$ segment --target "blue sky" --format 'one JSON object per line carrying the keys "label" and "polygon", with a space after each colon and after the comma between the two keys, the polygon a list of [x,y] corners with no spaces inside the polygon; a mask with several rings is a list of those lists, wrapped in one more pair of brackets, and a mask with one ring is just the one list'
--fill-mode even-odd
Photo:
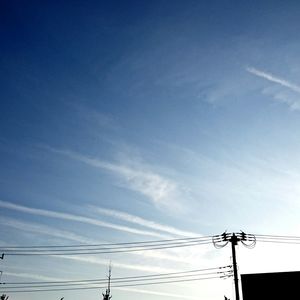
{"label": "blue sky", "polygon": [[[40,245],[139,241],[172,237],[219,234],[225,230],[269,234],[297,235],[299,231],[300,127],[300,99],[299,28],[300,6],[297,1],[64,1],[13,1],[1,2],[0,88],[1,94],[0,181],[1,245]],[[225,265],[230,262],[230,249],[216,250],[211,245],[183,249],[144,253],[69,258],[39,257],[8,257],[1,261],[2,280],[14,281],[56,278],[65,279],[97,278],[106,276],[109,259],[113,262],[114,276],[129,276]],[[113,291],[114,299],[136,297],[167,299],[177,294],[183,297],[188,286],[190,295],[215,300],[232,293],[232,281],[225,280]],[[287,270],[300,268],[294,260],[296,248],[259,245],[253,250],[240,248],[240,272],[275,271],[274,259],[286,251],[290,259],[278,262],[278,269]],[[85,291],[81,293],[66,292],[65,299],[99,298],[99,291]],[[41,299],[39,294],[16,295],[9,297],[14,300]],[[61,296],[50,293],[42,296],[46,300]]]}

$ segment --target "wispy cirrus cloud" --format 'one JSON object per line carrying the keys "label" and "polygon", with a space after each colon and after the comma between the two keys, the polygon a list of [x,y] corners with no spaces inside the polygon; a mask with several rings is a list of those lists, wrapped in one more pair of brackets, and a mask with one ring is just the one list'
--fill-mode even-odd
{"label": "wispy cirrus cloud", "polygon": [[[189,299],[193,300],[198,298],[195,297],[172,293],[163,292],[147,290],[146,289],[142,289],[122,287],[114,287],[115,290],[120,290],[125,291],[130,293],[134,293],[159,296],[177,298],[185,299]],[[32,273],[12,272],[7,272],[6,270],[5,275],[11,277],[22,278],[40,281],[59,281],[70,280],[70,278],[66,279],[54,277],[46,276],[39,274]]]}
{"label": "wispy cirrus cloud", "polygon": [[155,230],[161,231],[167,233],[174,235],[181,236],[187,236],[192,237],[199,236],[199,234],[193,232],[181,230],[171,226],[169,226],[145,219],[138,216],[127,213],[117,210],[108,209],[96,206],[91,206],[93,210],[94,211],[104,215],[108,216],[124,221],[142,226]]}
{"label": "wispy cirrus cloud", "polygon": [[[73,232],[68,231],[55,228],[51,226],[47,226],[39,223],[35,223],[26,221],[21,221],[14,218],[5,217],[1,217],[0,221],[0,225],[16,229],[20,232],[29,232],[33,233],[37,235],[46,236],[57,238],[64,240],[69,240],[78,242],[82,244],[89,244],[102,243],[105,241],[101,241],[89,238],[85,236],[79,235]],[[140,251],[127,254],[136,257],[142,257],[145,259],[154,259],[158,261],[170,261],[178,263],[192,264],[192,260],[186,256],[189,251],[185,248],[183,256],[180,248],[174,252],[165,250],[166,251]],[[5,243],[2,242],[3,247]],[[8,244],[5,246],[10,246]]]}
{"label": "wispy cirrus cloud", "polygon": [[289,93],[282,91],[275,91],[277,92],[271,91],[272,92],[265,90],[266,95],[267,94],[272,94],[273,98],[277,100],[288,105],[289,106],[291,110],[300,110],[300,101],[299,96],[295,96],[292,92],[297,93],[295,94],[300,94],[300,85],[295,84],[285,79],[276,76],[270,73],[251,67],[246,67],[246,71],[256,76],[277,84],[283,87],[288,89],[290,93]]}
{"label": "wispy cirrus cloud", "polygon": [[181,193],[180,189],[177,183],[151,170],[146,166],[141,164],[131,165],[124,163],[114,163],[83,155],[77,153],[69,150],[61,150],[48,147],[43,147],[55,153],[63,155],[75,160],[80,161],[90,166],[108,171],[120,177],[125,182],[124,187],[139,193],[151,200],[157,207],[166,207],[169,209],[177,209],[181,208],[181,204],[177,201]]}
{"label": "wispy cirrus cloud", "polygon": [[8,202],[0,200],[0,207],[25,213],[33,215],[37,215],[51,218],[62,219],[68,221],[73,221],[92,225],[102,227],[108,228],[124,232],[140,235],[149,236],[153,236],[161,238],[165,238],[165,235],[151,231],[141,230],[130,227],[102,221],[96,219],[83,216],[49,210],[42,209],[29,207]]}
{"label": "wispy cirrus cloud", "polygon": [[63,278],[53,277],[47,276],[39,274],[23,272],[15,272],[5,271],[5,276],[15,277],[22,278],[30,279],[34,280],[43,281],[60,281],[67,280]]}
{"label": "wispy cirrus cloud", "polygon": [[30,222],[26,222],[14,219],[15,218],[3,217],[3,215],[0,219],[0,225],[10,227],[16,229],[20,232],[29,232],[34,233],[40,235],[45,235],[66,240],[70,240],[75,241],[81,243],[89,243],[91,244],[95,242],[94,240],[84,237],[69,231],[64,230],[60,230],[52,227],[36,223]]}
{"label": "wispy cirrus cloud", "polygon": [[[176,298],[189,299],[193,300],[198,298],[195,297],[177,294],[163,292],[147,290],[146,289],[142,289],[122,287],[116,287],[113,289],[117,290],[128,291],[126,292],[135,293],[153,295],[160,296]],[[70,280],[70,278],[64,279],[65,278],[52,277],[34,273],[14,272],[5,271],[5,276],[28,279],[39,281],[61,281]]]}
{"label": "wispy cirrus cloud", "polygon": [[[87,244],[104,243],[104,241],[94,240],[78,234],[69,231],[63,230],[48,226],[37,223],[21,221],[13,218],[5,217],[1,217],[0,221],[0,225],[16,229],[20,232],[30,232],[39,235],[43,236],[47,235],[47,236],[61,239],[65,241],[65,239],[78,242],[82,244]],[[175,253],[164,251],[140,251],[127,254],[136,257],[142,257],[145,259],[150,259],[160,261],[171,261],[177,263],[181,263],[190,264],[191,260],[186,258],[181,255],[180,249],[176,249],[179,250]],[[6,244],[2,242],[2,247]],[[10,246],[8,243],[6,246]]]}
{"label": "wispy cirrus cloud", "polygon": [[147,294],[151,295],[168,297],[185,299],[189,299],[193,300],[195,299],[199,299],[199,297],[195,297],[186,295],[170,293],[155,291],[141,289],[131,288],[114,288],[117,289],[130,292],[131,293],[138,293]]}
{"label": "wispy cirrus cloud", "polygon": [[272,82],[279,84],[292,90],[298,93],[300,93],[300,86],[292,83],[286,80],[273,75],[273,74],[262,71],[252,67],[247,67],[246,69],[248,72]]}
{"label": "wispy cirrus cloud", "polygon": [[[114,287],[115,290],[120,290],[125,291],[130,293],[134,293],[152,295],[167,297],[186,299],[192,299],[190,300],[198,299],[198,298],[190,296],[172,293],[161,292],[142,289],[132,288],[118,287]],[[12,277],[22,278],[40,281],[59,281],[70,280],[70,278],[66,279],[59,278],[55,277],[51,277],[38,274],[30,273],[9,272],[5,272],[5,275]]]}
{"label": "wispy cirrus cloud", "polygon": [[[144,264],[130,263],[125,263],[115,260],[114,259],[113,264],[114,267],[128,270],[132,270],[144,272],[157,273],[163,273],[176,272],[177,270],[173,268],[168,268],[161,266],[148,265]],[[97,265],[107,266],[109,262],[107,259],[102,259],[98,257],[92,256],[88,256],[70,255],[72,256],[62,255],[58,256],[52,255],[52,257],[55,257],[65,259],[92,264]]]}

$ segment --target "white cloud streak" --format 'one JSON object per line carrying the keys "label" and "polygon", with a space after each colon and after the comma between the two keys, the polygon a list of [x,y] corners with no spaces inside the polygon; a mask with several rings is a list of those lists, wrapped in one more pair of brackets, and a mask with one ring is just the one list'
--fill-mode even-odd
{"label": "white cloud streak", "polygon": [[[132,263],[127,263],[117,262],[115,259],[113,262],[113,266],[119,268],[128,270],[132,270],[144,272],[157,273],[164,273],[175,272],[178,270],[174,269],[161,267],[160,266],[148,265]],[[52,255],[52,257],[67,259],[80,262],[89,263],[95,265],[102,265],[107,266],[110,262],[106,259],[102,259],[97,257],[87,256],[78,256],[74,255],[70,256],[66,256],[62,255],[58,256]]]}
{"label": "white cloud streak", "polygon": [[194,297],[185,295],[177,294],[162,292],[146,290],[142,289],[130,288],[113,288],[115,289],[125,291],[132,293],[132,292],[135,293],[149,294],[151,295],[168,297],[177,298],[188,299],[195,300],[200,298],[198,297]]}
{"label": "white cloud streak", "polygon": [[108,228],[116,230],[133,234],[159,237],[160,238],[165,238],[165,236],[161,234],[155,232],[137,229],[126,226],[119,225],[83,216],[66,213],[47,210],[29,207],[8,202],[0,200],[0,207],[33,215],[37,215],[51,218],[62,219],[68,221],[73,221],[92,225],[102,227]]}
{"label": "white cloud streak", "polygon": [[296,111],[300,110],[300,99],[298,94],[300,94],[300,86],[290,82],[284,79],[277,77],[270,73],[267,73],[263,71],[257,69],[255,68],[249,67],[245,69],[250,73],[254,75],[267,80],[273,83],[276,83],[277,85],[278,86],[286,88],[285,90],[281,89],[282,90],[274,90],[274,88],[268,87],[263,90],[263,94],[271,95],[274,99],[278,101],[287,105],[292,111]]}
{"label": "white cloud streak", "polygon": [[18,277],[22,278],[31,279],[39,281],[61,281],[66,280],[66,279],[55,277],[51,277],[38,274],[29,273],[15,272],[11,272],[5,271],[4,275],[7,276]]}
{"label": "white cloud streak", "polygon": [[267,73],[265,72],[252,67],[247,67],[246,70],[250,73],[259,77],[263,78],[267,80],[281,85],[282,86],[286,87],[295,92],[300,93],[300,86],[292,83],[284,79],[277,77],[270,73]]}
{"label": "white cloud streak", "polygon": [[181,230],[170,226],[165,225],[139,217],[139,216],[134,215],[120,211],[117,210],[107,209],[100,207],[95,206],[91,206],[93,210],[94,211],[104,215],[108,216],[124,221],[142,226],[152,229],[157,230],[168,233],[173,235],[182,236],[187,236],[192,237],[199,236],[199,234],[193,232]]}
{"label": "white cloud streak", "polygon": [[[118,287],[113,288],[116,290],[121,290],[126,292],[135,293],[145,294],[152,295],[176,298],[189,299],[193,300],[198,298],[189,296],[170,293],[154,291],[142,289],[130,288]],[[41,275],[40,274],[13,272],[7,272],[6,270],[5,275],[8,276],[22,278],[40,281],[62,281],[66,280],[66,279]]]}
{"label": "white cloud streak", "polygon": [[[103,243],[103,241],[94,240],[74,233],[69,231],[56,229],[56,228],[36,223],[20,221],[13,218],[1,217],[0,221],[0,225],[10,227],[16,229],[20,232],[31,232],[40,235],[45,236],[45,235],[66,240],[72,240],[84,244],[89,243],[87,244]],[[180,250],[181,249],[177,249],[177,252],[172,254],[165,251],[145,251],[130,253],[130,255],[137,256],[141,256],[145,259],[149,258],[162,261],[170,261],[178,263],[191,263],[191,260],[187,259],[186,257],[182,257]],[[2,246],[6,244],[2,242]],[[9,244],[5,246],[10,246]],[[49,242],[49,240],[46,241]]]}
{"label": "white cloud streak", "polygon": [[5,217],[1,217],[0,222],[1,226],[5,226],[13,228],[19,230],[17,231],[25,232],[23,231],[35,233],[41,235],[46,235],[54,237],[63,239],[64,240],[70,240],[75,241],[81,243],[87,243],[91,244],[96,242],[95,241],[76,234],[72,232],[64,230],[60,230],[44,225],[36,223],[20,221],[12,218]]}
{"label": "white cloud streak", "polygon": [[63,155],[75,160],[80,161],[90,166],[106,170],[121,177],[126,183],[124,187],[139,193],[151,200],[156,206],[172,208],[180,206],[176,200],[179,193],[178,185],[174,182],[160,175],[155,173],[144,166],[129,166],[125,164],[118,164],[104,161],[94,158],[86,156],[67,150],[59,150],[49,147],[43,147],[46,149],[55,153]]}
{"label": "white cloud streak", "polygon": [[169,261],[178,264],[175,266],[181,266],[184,264],[186,267],[187,265],[192,267],[195,266],[195,258],[197,258],[197,266],[198,264],[202,265],[206,264],[202,256],[206,254],[208,249],[203,247],[205,246],[201,246],[201,254],[199,254],[199,248],[195,247],[195,248],[192,247],[188,249],[176,248],[163,251],[147,251],[139,252],[139,255],[141,255],[152,260],[153,262],[153,259],[159,260],[164,262]]}

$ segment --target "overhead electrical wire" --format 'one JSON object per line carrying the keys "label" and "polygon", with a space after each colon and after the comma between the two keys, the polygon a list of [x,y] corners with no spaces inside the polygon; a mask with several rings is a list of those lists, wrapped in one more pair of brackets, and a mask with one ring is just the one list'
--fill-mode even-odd
{"label": "overhead electrical wire", "polygon": [[[204,280],[213,279],[217,279],[228,278],[232,276],[233,275],[229,275],[225,276],[216,276],[201,278],[190,279],[176,280],[160,282],[143,283],[137,284],[128,284],[112,286],[115,288],[126,287],[144,286],[151,285],[165,284],[172,283],[187,282]],[[29,293],[36,292],[42,292],[61,291],[65,291],[82,290],[99,289],[103,289],[107,287],[105,286],[99,286],[97,287],[86,287],[70,288],[54,289],[50,289],[30,290],[17,290],[19,291],[13,290],[5,290],[4,293],[22,293],[31,292]]]}
{"label": "overhead electrical wire", "polygon": [[[212,243],[216,244],[216,243],[224,241],[221,235],[214,236],[192,237],[188,238],[166,239],[162,240],[140,241],[134,242],[112,243],[90,244],[59,245],[49,245],[17,246],[10,246],[0,247],[0,252],[2,252],[6,255],[17,255],[32,254],[39,253],[37,254],[47,253],[46,255],[55,253],[56,255],[61,252],[67,253],[76,252],[82,252],[86,254],[85,252],[110,253],[120,252],[138,251],[170,248],[190,246]],[[273,235],[253,234],[247,234],[247,241],[251,241],[255,240],[263,242],[300,243],[300,236],[294,236]],[[225,245],[220,245],[218,246],[222,247]]]}
{"label": "overhead electrical wire", "polygon": [[[210,272],[199,274],[177,275],[170,276],[164,277],[164,276],[157,278],[145,278],[129,279],[115,280],[111,280],[112,284],[116,282],[117,283],[121,283],[142,282],[140,281],[145,282],[152,281],[160,279],[162,280],[171,279],[184,278],[200,276],[208,276],[215,275],[219,274],[228,275],[232,273],[232,271],[225,271],[221,272]],[[104,284],[106,280],[102,280],[102,281],[85,282],[70,283],[50,284],[26,285],[14,286],[10,286],[10,288],[18,289],[25,288],[41,288],[54,287],[75,286],[102,284]]]}
{"label": "overhead electrical wire", "polygon": [[206,242],[208,241],[202,240],[195,240],[193,241],[179,242],[151,244],[141,246],[137,245],[123,246],[107,247],[93,248],[89,247],[85,248],[80,247],[80,248],[76,247],[63,249],[61,247],[57,249],[53,249],[53,247],[48,249],[42,248],[36,249],[38,248],[30,249],[10,249],[6,248],[2,250],[9,252],[16,252],[14,253],[21,252],[29,251],[32,252],[41,252],[54,251],[58,252],[65,251],[82,251],[86,249],[87,250],[97,250],[99,251],[104,250],[106,251],[110,249],[122,249],[141,248],[154,247],[163,246],[168,245],[166,246],[173,245],[179,245],[184,244],[182,245],[189,244]]}
{"label": "overhead electrical wire", "polygon": [[65,256],[66,255],[82,255],[99,254],[120,253],[129,252],[133,252],[151,250],[158,250],[176,248],[186,247],[193,246],[208,244],[212,243],[209,241],[210,242],[200,243],[191,243],[179,245],[173,245],[171,246],[167,245],[156,247],[147,247],[139,248],[127,249],[129,248],[116,250],[114,249],[109,249],[105,251],[92,251],[92,249],[87,249],[87,251],[80,252],[76,252],[75,250],[71,251],[59,252],[52,251],[44,252],[4,252],[6,256],[10,255],[11,256],[30,256],[39,255],[37,256],[50,255],[57,256],[61,255]]}
{"label": "overhead electrical wire", "polygon": [[0,252],[2,252],[6,255],[18,256],[47,255],[76,255],[101,254],[131,252],[150,250],[156,250],[174,248],[186,247],[198,245],[208,244],[212,242],[210,237],[200,237],[196,238],[191,238],[179,239],[142,242],[138,242],[124,243],[88,245],[47,246],[13,246],[0,248]]}
{"label": "overhead electrical wire", "polygon": [[[178,248],[202,245],[213,243],[215,247],[220,248],[224,247],[229,241],[230,235],[225,232],[221,235],[158,240],[132,242],[114,243],[90,244],[60,245],[45,245],[39,246],[35,245],[29,246],[8,246],[0,248],[0,252],[3,255],[25,256],[30,255],[50,255],[54,256],[61,255],[77,255],[94,254],[117,253]],[[120,277],[112,279],[112,286],[116,288],[121,287],[127,287],[151,285],[195,281],[222,278],[227,278],[233,276],[229,265],[224,267],[212,268],[197,270],[150,275],[124,277]],[[84,280],[48,281],[14,282],[0,283],[3,287],[7,288],[6,293],[41,292],[77,290],[101,289],[106,287],[100,285],[105,283],[106,279],[88,279]],[[254,247],[256,242],[286,244],[300,244],[300,236],[269,235],[259,234],[246,234],[242,232],[238,234],[241,241],[248,247]]]}
{"label": "overhead electrical wire", "polygon": [[[112,279],[112,287],[127,287],[136,286],[153,285],[171,283],[185,282],[221,278],[227,278],[232,276],[231,266],[224,266],[226,267],[211,268],[199,270],[194,270],[182,272],[177,272],[160,274],[139,276],[123,277]],[[107,280],[105,279],[89,279],[80,281],[79,280],[57,281],[53,284],[42,282],[34,282],[28,283],[16,282],[7,283],[8,286],[4,293],[38,292],[61,291],[71,290],[98,289],[106,288],[104,286],[99,286]],[[212,271],[215,270],[214,272],[205,272],[208,271]]]}
{"label": "overhead electrical wire", "polygon": [[[151,250],[157,250],[177,248],[203,245],[213,243],[215,247],[220,248],[224,247],[228,242],[223,240],[221,235],[217,236],[208,236],[159,240],[133,242],[115,243],[89,244],[63,245],[21,246],[8,246],[0,248],[0,253],[4,253],[4,255],[16,256],[51,255],[59,256],[72,255],[108,254],[113,253],[118,253],[133,252]],[[256,242],[276,243],[287,244],[300,244],[300,237],[296,236],[269,235],[255,234],[247,234],[245,240],[253,243],[249,245],[245,244],[249,247],[253,247]]]}
{"label": "overhead electrical wire", "polygon": [[197,237],[192,237],[180,238],[168,239],[156,240],[144,241],[130,242],[110,243],[89,244],[82,244],[62,245],[48,245],[20,246],[7,246],[2,248],[5,249],[22,249],[27,248],[25,249],[38,248],[57,248],[64,247],[62,248],[75,247],[90,247],[111,246],[125,245],[140,244],[147,244],[160,243],[177,242],[184,241],[182,242],[193,240],[201,240],[201,239],[205,240],[209,240],[213,237],[211,236],[201,236]]}
{"label": "overhead electrical wire", "polygon": [[254,234],[255,237],[257,242],[273,243],[284,244],[300,244],[300,237],[296,236],[292,236],[274,235],[270,235]]}
{"label": "overhead electrical wire", "polygon": [[[230,273],[232,266],[228,264],[228,266],[200,269],[186,271],[176,272],[163,273],[159,274],[143,275],[136,276],[118,277],[112,278],[111,281],[113,283],[142,281],[164,279],[183,277],[199,276],[217,274],[223,274]],[[17,282],[6,282],[0,283],[7,286],[10,288],[16,288],[22,286],[32,287],[34,284],[39,286],[44,285],[54,285],[61,284],[66,285],[70,284],[71,285],[79,283],[82,284],[98,283],[102,283],[107,281],[107,279],[101,279],[90,279],[74,280],[52,281],[41,281],[21,282],[23,281]]]}
{"label": "overhead electrical wire", "polygon": [[253,235],[258,236],[270,238],[276,238],[291,239],[300,239],[300,236],[296,236],[282,235],[269,235],[259,234],[255,234]]}
{"label": "overhead electrical wire", "polygon": [[[110,280],[114,281],[124,279],[130,279],[143,278],[156,277],[173,275],[182,274],[192,273],[209,271],[216,270],[227,269],[233,267],[230,265],[227,266],[199,269],[177,272],[173,272],[157,274],[145,275],[133,276],[119,277],[115,277]],[[101,279],[97,278],[99,279],[94,279],[76,280],[72,280],[52,281],[39,281],[23,282],[24,281],[17,282],[6,282],[1,284],[9,285],[28,284],[26,285],[35,284],[51,284],[64,283],[81,282],[98,281],[96,282],[103,281],[107,282],[107,279]]]}

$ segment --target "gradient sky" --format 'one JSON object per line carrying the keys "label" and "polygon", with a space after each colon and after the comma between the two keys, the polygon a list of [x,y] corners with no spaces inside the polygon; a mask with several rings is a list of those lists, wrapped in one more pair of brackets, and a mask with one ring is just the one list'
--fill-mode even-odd
{"label": "gradient sky", "polygon": [[[221,234],[224,230],[266,234],[299,235],[300,187],[300,40],[300,3],[295,1],[52,1],[3,0],[0,5],[0,94],[1,98],[0,139],[0,201],[1,245],[41,245],[139,241],[188,236]],[[82,256],[73,258],[37,257],[6,257],[1,263],[2,281],[101,278],[106,276],[109,259],[113,265],[113,277],[130,276],[226,265],[230,263],[230,247],[219,250],[210,245],[156,252],[115,255]],[[120,290],[113,290],[113,299],[169,299],[176,296],[188,299],[222,299],[224,294],[233,299],[232,279]],[[298,247],[257,245],[253,250],[238,248],[240,272],[252,272],[300,269],[300,263],[296,258]],[[101,299],[100,291],[75,292],[11,295],[10,300],[64,299]]]}

